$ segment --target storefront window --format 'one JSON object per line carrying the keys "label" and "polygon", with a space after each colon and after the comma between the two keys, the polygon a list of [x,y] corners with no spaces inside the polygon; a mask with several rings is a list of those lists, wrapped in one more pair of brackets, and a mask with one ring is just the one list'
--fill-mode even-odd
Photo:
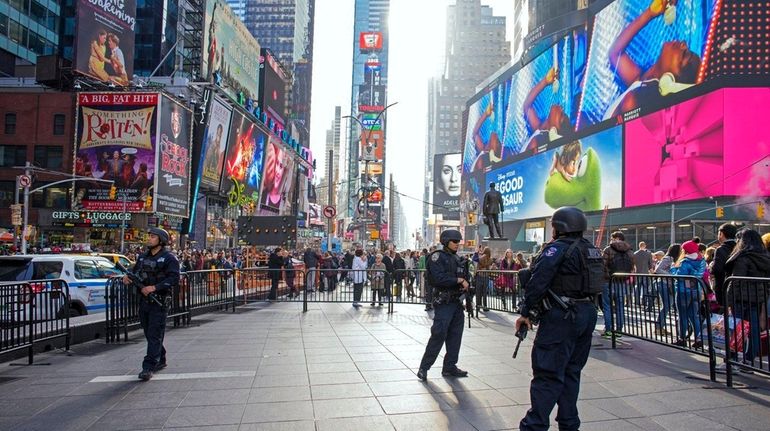
{"label": "storefront window", "polygon": [[63,148],[60,146],[35,146],[34,159],[37,166],[50,169],[61,169],[63,165]]}
{"label": "storefront window", "polygon": [[14,189],[15,185],[15,181],[0,181],[0,206],[4,207],[8,207],[15,202],[15,193]]}

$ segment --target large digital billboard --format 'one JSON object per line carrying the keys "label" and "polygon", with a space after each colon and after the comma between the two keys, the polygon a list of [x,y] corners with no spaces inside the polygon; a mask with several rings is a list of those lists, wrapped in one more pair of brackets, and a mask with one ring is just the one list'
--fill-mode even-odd
{"label": "large digital billboard", "polygon": [[364,52],[369,51],[378,51],[382,49],[383,45],[383,36],[382,32],[361,32],[359,35],[359,43],[360,51]]}
{"label": "large digital billboard", "polygon": [[127,212],[152,211],[146,205],[147,200],[152,197],[155,181],[159,93],[78,93],[74,175],[114,181],[117,193],[113,200],[109,195],[111,184],[103,182],[94,183],[76,182],[72,210],[123,211],[124,196]]}
{"label": "large digital billboard", "polygon": [[[506,166],[493,170],[486,174],[486,184],[494,182],[502,195],[504,211],[502,220],[526,219],[546,216],[552,213],[554,209],[564,206],[574,206],[586,211],[597,211],[607,206],[614,208],[621,208],[623,175],[622,160],[622,127],[618,126],[599,133],[580,139],[521,160]],[[477,197],[480,202],[483,198],[483,191]]]}
{"label": "large digital billboard", "polygon": [[236,100],[240,100],[241,96],[257,101],[259,90],[259,66],[260,46],[231,8],[222,0],[206,0],[206,8],[203,38],[203,46],[204,52],[202,56],[201,74],[207,82],[215,83]]}
{"label": "large digital billboard", "polygon": [[160,130],[157,155],[157,174],[155,180],[155,202],[156,212],[168,215],[186,218],[188,214],[190,197],[191,139],[191,130],[192,114],[190,110],[165,96],[161,99]]}
{"label": "large digital billboard", "polygon": [[293,169],[293,161],[292,157],[282,145],[277,137],[271,136],[266,149],[264,164],[264,178],[262,185],[260,196],[260,208],[264,211],[275,214],[285,211],[290,202],[285,201],[290,199],[289,192],[293,183],[292,179]]}
{"label": "large digital billboard", "polygon": [[589,63],[580,111],[579,127],[585,127],[642,108],[646,113],[664,105],[666,97],[695,85],[707,47],[707,38],[716,0],[680,0],[676,1],[654,0],[616,0],[596,14],[592,35]]}
{"label": "large digital billboard", "polygon": [[361,149],[360,150],[362,159],[372,161],[381,161],[384,159],[385,151],[385,133],[381,130],[364,130],[360,136]]}
{"label": "large digital billboard", "polygon": [[231,203],[238,205],[258,201],[261,178],[263,160],[267,143],[267,135],[260,130],[254,122],[238,112],[234,112],[232,118],[229,142],[220,191],[227,193]]}
{"label": "large digital billboard", "polygon": [[462,166],[460,153],[451,153],[447,154],[438,154],[434,156],[433,173],[433,214],[456,214],[459,210],[459,200],[461,192],[461,182]]}
{"label": "large digital billboard", "polygon": [[629,122],[625,128],[626,156],[625,206],[629,207],[723,196],[770,196],[770,170],[767,165],[770,158],[770,143],[766,140],[770,133],[770,123],[766,120],[770,111],[767,107],[770,88],[742,88],[718,90]]}
{"label": "large digital billboard", "polygon": [[133,75],[134,45],[136,18],[136,0],[123,0],[119,2],[103,2],[92,0],[76,0],[77,16],[74,59],[75,70],[105,83],[109,83],[119,86],[127,86]]}
{"label": "large digital billboard", "polygon": [[200,182],[203,187],[212,190],[219,190],[221,181],[223,170],[231,120],[232,110],[229,106],[216,96],[212,96],[208,109],[208,119],[203,137],[202,146],[202,152],[201,175]]}
{"label": "large digital billboard", "polygon": [[286,88],[287,76],[279,62],[268,49],[263,48],[261,51],[260,62],[260,97],[258,103],[263,112],[267,112],[269,118],[278,124],[282,130],[286,122]]}

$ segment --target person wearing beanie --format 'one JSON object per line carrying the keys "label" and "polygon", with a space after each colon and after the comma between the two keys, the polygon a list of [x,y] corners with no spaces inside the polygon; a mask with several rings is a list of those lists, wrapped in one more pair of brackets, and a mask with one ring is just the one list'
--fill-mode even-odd
{"label": "person wearing beanie", "polygon": [[[701,330],[700,305],[702,292],[699,283],[693,280],[685,280],[679,279],[676,284],[676,304],[679,317],[678,339],[674,344],[681,347],[690,347],[694,349],[703,349],[703,342],[701,336]],[[682,252],[678,260],[670,270],[673,275],[702,277],[706,268],[705,261],[700,254],[698,243],[691,240],[682,244]],[[692,327],[695,341],[689,346],[688,327]]]}

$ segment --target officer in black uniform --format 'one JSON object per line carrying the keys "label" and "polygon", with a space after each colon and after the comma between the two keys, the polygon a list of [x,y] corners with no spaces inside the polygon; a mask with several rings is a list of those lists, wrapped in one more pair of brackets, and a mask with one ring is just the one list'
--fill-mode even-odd
{"label": "officer in black uniform", "polygon": [[443,363],[442,373],[443,377],[466,377],[468,373],[456,367],[458,358],[464,326],[464,309],[462,303],[462,296],[470,287],[467,267],[457,253],[462,237],[461,232],[451,229],[441,232],[440,239],[443,249],[432,252],[426,260],[426,287],[433,290],[434,322],[431,328],[431,334],[417,374],[418,378],[423,381],[427,381],[427,372],[434,363],[443,346],[446,342],[446,352]]}
{"label": "officer in black uniform", "polygon": [[[168,310],[173,289],[178,288],[180,277],[180,268],[178,260],[166,247],[170,239],[168,232],[160,228],[150,228],[148,234],[147,247],[148,251],[140,255],[132,271],[138,276],[142,283],[139,310],[140,323],[147,341],[147,350],[142,366],[142,371],[138,377],[142,380],[146,381],[150,380],[155,372],[167,366],[165,349],[163,343]],[[127,284],[131,284],[129,277],[124,275],[123,281]]]}
{"label": "officer in black uniform", "polygon": [[[516,322],[517,332],[523,324],[530,330],[533,324],[530,319],[539,312],[540,321],[532,352],[533,377],[530,389],[531,407],[520,423],[520,431],[548,430],[551,411],[558,404],[557,420],[560,431],[578,430],[580,425],[577,406],[581,372],[589,356],[593,332],[597,319],[597,310],[591,297],[580,297],[581,283],[585,283],[588,268],[579,253],[567,253],[573,242],[578,241],[577,248],[587,250],[595,247],[581,236],[587,225],[587,219],[581,210],[573,207],[561,207],[552,216],[553,240],[545,246],[533,264],[531,276],[525,291],[525,303],[521,310],[521,316]],[[556,304],[560,300],[562,306]]]}

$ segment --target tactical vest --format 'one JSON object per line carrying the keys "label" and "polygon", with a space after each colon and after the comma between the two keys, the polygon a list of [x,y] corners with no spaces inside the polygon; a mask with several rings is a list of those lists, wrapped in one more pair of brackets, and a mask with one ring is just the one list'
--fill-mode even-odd
{"label": "tactical vest", "polygon": [[594,297],[602,292],[604,281],[604,264],[601,250],[595,247],[587,241],[576,239],[561,258],[557,274],[553,280],[551,288],[557,295],[580,299],[588,297]]}

